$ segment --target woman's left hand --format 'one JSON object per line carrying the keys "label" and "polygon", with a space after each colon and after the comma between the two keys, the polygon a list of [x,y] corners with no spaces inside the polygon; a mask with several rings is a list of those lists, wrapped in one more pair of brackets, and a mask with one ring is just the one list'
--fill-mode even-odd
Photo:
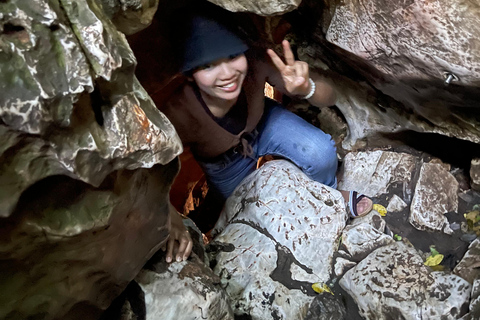
{"label": "woman's left hand", "polygon": [[282,77],[286,91],[291,95],[306,96],[310,92],[309,73],[309,67],[306,62],[295,60],[294,56],[289,43],[287,40],[283,40],[282,43],[285,58],[285,62],[272,50],[268,48],[267,52],[274,64],[279,71]]}

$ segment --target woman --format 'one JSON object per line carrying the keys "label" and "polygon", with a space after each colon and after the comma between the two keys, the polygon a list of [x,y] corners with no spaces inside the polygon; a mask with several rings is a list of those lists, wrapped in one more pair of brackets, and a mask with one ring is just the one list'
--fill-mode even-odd
{"label": "woman", "polygon": [[[308,100],[310,104],[320,107],[330,106],[335,103],[335,92],[331,85],[319,75],[310,74],[308,63],[295,60],[288,41],[282,41],[285,62],[271,48],[264,52],[251,48],[236,34],[225,25],[207,14],[196,14],[191,20],[190,27],[184,38],[182,72],[188,77],[188,83],[178,90],[162,110],[174,125],[184,144],[189,146],[196,159],[204,171],[210,186],[227,198],[241,181],[256,168],[257,160],[266,154],[291,160],[312,179],[336,189],[337,154],[335,146],[330,136],[282,107],[277,103],[264,97],[265,82],[269,83],[282,93]],[[167,262],[171,261],[175,254],[177,261],[187,258],[191,250],[191,240],[172,210],[172,235],[167,244]],[[371,200],[361,195],[341,191],[349,205],[352,216],[360,216],[370,211],[372,206]]]}

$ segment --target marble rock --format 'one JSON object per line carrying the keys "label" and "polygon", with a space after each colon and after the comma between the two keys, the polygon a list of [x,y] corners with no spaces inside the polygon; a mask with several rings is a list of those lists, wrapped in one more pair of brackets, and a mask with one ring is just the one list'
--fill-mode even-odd
{"label": "marble rock", "polygon": [[372,320],[381,319],[456,319],[462,316],[470,299],[471,286],[468,282],[457,276],[440,272],[432,272],[430,268],[424,265],[422,259],[414,248],[400,241],[397,241],[374,251],[354,267],[345,273],[339,283],[344,290],[353,297],[359,308],[360,315],[366,319]]}
{"label": "marble rock", "polygon": [[343,176],[339,179],[338,186],[339,190],[354,190],[371,197],[375,197],[388,192],[389,186],[396,182],[402,182],[408,185],[412,178],[412,173],[415,168],[415,157],[405,153],[398,153],[386,151],[370,151],[366,152],[352,152],[347,154],[344,159],[343,166]]}
{"label": "marble rock", "polygon": [[454,273],[458,275],[469,282],[469,283],[473,284],[475,280],[480,278],[480,239],[475,239],[470,245],[466,253],[460,262],[456,265],[454,269]]}
{"label": "marble rock", "polygon": [[449,212],[458,212],[458,183],[454,176],[448,172],[442,164],[432,163],[424,163],[421,168],[410,208],[409,222],[416,228],[420,230],[442,231],[450,235],[453,231],[450,227],[447,218],[443,215]]}
{"label": "marble rock", "polygon": [[269,161],[242,182],[227,201],[225,208],[215,230],[217,234],[213,241],[222,244],[225,249],[216,252],[214,272],[222,278],[222,283],[230,298],[234,303],[233,308],[236,315],[247,315],[254,319],[300,319],[304,317],[315,294],[311,287],[314,282],[328,282],[330,278],[333,255],[337,248],[340,234],[345,225],[346,213],[343,198],[338,191],[311,180],[296,166],[285,160]]}

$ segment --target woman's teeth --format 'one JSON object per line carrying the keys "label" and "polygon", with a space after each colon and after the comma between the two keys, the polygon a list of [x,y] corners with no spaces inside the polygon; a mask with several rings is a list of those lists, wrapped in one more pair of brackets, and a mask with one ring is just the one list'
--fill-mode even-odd
{"label": "woman's teeth", "polygon": [[224,86],[221,87],[225,88],[229,88],[233,87],[235,83],[233,82]]}

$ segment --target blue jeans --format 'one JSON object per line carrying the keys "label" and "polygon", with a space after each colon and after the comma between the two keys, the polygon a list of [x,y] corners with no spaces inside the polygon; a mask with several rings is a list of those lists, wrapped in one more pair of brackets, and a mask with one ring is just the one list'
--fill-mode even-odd
{"label": "blue jeans", "polygon": [[323,184],[336,188],[336,173],[338,162],[334,142],[329,135],[281,106],[277,102],[266,101],[265,113],[257,128],[258,134],[252,144],[253,152],[252,157],[245,157],[239,153],[221,159],[215,162],[206,162],[198,161],[205,173],[210,186],[215,188],[226,200],[243,179],[256,169],[257,160],[264,155],[271,155],[281,157],[289,160],[295,164],[310,178]]}

